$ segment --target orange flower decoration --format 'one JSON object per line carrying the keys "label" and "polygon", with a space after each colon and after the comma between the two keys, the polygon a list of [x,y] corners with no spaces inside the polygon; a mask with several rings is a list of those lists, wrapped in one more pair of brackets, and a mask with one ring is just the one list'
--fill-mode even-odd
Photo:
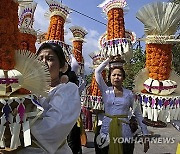
{"label": "orange flower decoration", "polygon": [[111,40],[115,38],[125,38],[125,31],[124,16],[123,9],[119,8],[114,8],[110,10],[109,11],[107,15],[108,17],[107,35],[107,40]]}
{"label": "orange flower decoration", "polygon": [[37,52],[36,51],[36,49],[35,45],[37,37],[34,35],[26,33],[21,33],[20,36],[20,49],[23,50],[28,50],[32,52],[33,53]]}
{"label": "orange flower decoration", "polygon": [[[99,88],[98,87],[97,83],[95,79],[95,75],[93,75],[91,85],[90,91],[90,95],[95,96],[101,96],[101,93]],[[105,80],[106,75],[105,71],[103,71],[102,74],[102,75]]]}
{"label": "orange flower decoration", "polygon": [[[0,59],[1,63],[0,64],[0,69],[7,70],[13,69],[15,65],[15,58],[14,60],[15,52],[16,49],[17,51],[19,42],[18,41],[19,32],[18,25],[18,4],[16,3],[12,0],[1,0],[0,11],[0,56],[1,54]],[[7,12],[8,10],[8,14]]]}
{"label": "orange flower decoration", "polygon": [[65,21],[61,16],[55,15],[51,17],[50,21],[50,25],[48,29],[48,32],[46,36],[46,40],[59,40],[64,42],[64,25]]}
{"label": "orange flower decoration", "polygon": [[147,44],[146,47],[146,66],[149,70],[149,77],[150,77],[157,80],[167,80],[169,78],[171,70],[172,54],[172,45],[170,44]]}

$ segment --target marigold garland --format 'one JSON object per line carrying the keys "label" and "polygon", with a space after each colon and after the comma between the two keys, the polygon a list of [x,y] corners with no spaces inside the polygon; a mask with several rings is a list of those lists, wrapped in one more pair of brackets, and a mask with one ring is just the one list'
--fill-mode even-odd
{"label": "marigold garland", "polygon": [[[15,52],[18,48],[18,43],[19,45],[18,39],[19,35],[18,22],[18,4],[16,3],[12,0],[1,0],[0,11],[0,56],[0,69],[7,70],[13,69],[15,65],[15,59],[14,61]],[[8,14],[7,12],[8,10]]]}
{"label": "marigold garland", "polygon": [[[92,83],[91,87],[91,91],[90,95],[95,96],[101,96],[100,88],[99,90],[97,83],[95,79],[95,76],[93,75]],[[98,95],[99,93],[100,95]]]}
{"label": "marigold garland", "polygon": [[[37,37],[34,35],[26,33],[20,33],[20,43],[19,47],[20,45],[19,49],[24,50],[28,50],[32,52],[33,53],[37,52],[36,51],[36,49],[35,45]],[[17,93],[22,94],[30,94],[31,92],[23,88],[22,88],[18,90]]]}
{"label": "marigold garland", "polygon": [[[23,34],[19,32],[18,25],[19,20],[18,19],[18,3],[16,3],[12,0],[3,0],[1,1],[0,10],[0,68],[4,70],[10,70],[14,68],[15,64],[15,50],[19,49],[31,50],[32,52],[36,52],[35,45],[36,40],[35,36],[31,36],[27,34]],[[31,93],[27,90],[22,88],[18,90],[18,93],[25,94]],[[25,49],[25,47],[22,48],[22,44],[20,43],[22,40],[25,41],[30,42],[30,45],[27,45]],[[8,10],[8,14],[7,12]]]}
{"label": "marigold garland", "polygon": [[82,43],[84,42],[80,41],[76,41],[78,40],[74,41],[73,42],[73,48],[74,46],[73,52],[75,56],[75,58],[80,64],[82,61]]}
{"label": "marigold garland", "polygon": [[[98,85],[95,79],[95,75],[93,75],[90,89],[89,94],[89,95],[96,96],[102,96],[102,95],[99,88],[98,89]],[[105,69],[102,73],[103,79],[106,80],[106,74]]]}
{"label": "marigold garland", "polygon": [[50,22],[49,29],[48,27],[48,32],[46,36],[46,40],[59,40],[63,42],[64,42],[64,25],[65,21],[64,18],[58,15],[55,15],[51,17]]}
{"label": "marigold garland", "polygon": [[167,80],[169,78],[171,70],[172,54],[172,44],[146,44],[146,67],[148,68],[149,72],[149,77],[150,77],[156,80]]}
{"label": "marigold garland", "polygon": [[108,17],[107,35],[107,39],[110,40],[114,39],[115,38],[125,38],[125,31],[124,16],[123,9],[121,8],[114,8],[110,10],[109,11],[107,15]]}
{"label": "marigold garland", "polygon": [[36,44],[37,37],[34,35],[26,33],[21,33],[20,36],[20,48],[18,49],[24,50],[28,50],[32,52],[33,53],[37,52],[36,51],[35,42]]}

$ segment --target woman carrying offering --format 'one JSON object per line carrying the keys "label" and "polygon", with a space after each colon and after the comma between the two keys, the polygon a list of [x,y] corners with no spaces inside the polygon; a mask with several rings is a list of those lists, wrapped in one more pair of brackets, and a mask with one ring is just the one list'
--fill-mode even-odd
{"label": "woman carrying offering", "polygon": [[[124,88],[122,85],[123,81],[125,78],[125,72],[123,68],[123,64],[125,61],[121,59],[121,55],[116,55],[118,56],[111,57],[106,60],[99,65],[95,70],[95,77],[102,94],[103,100],[105,107],[105,115],[103,119],[102,126],[100,131],[100,135],[101,153],[104,154],[133,154],[134,147],[133,134],[131,131],[129,124],[128,113],[130,112],[130,108],[133,108],[134,97],[133,92],[129,90]],[[134,113],[137,119],[142,131],[144,135],[148,135],[148,132],[146,127],[142,122],[143,119],[140,111],[138,107],[138,106],[134,109]],[[109,63],[109,78],[111,86],[107,86],[107,85],[103,79],[101,73],[105,68]],[[144,146],[144,153],[145,151],[146,153],[149,148],[149,143],[145,141]],[[130,144],[129,142],[118,143],[119,139],[122,141],[126,141],[126,139],[131,139],[131,140]],[[108,137],[110,142],[108,147],[107,141]],[[101,142],[104,141],[104,144]],[[98,140],[95,141],[99,142]]]}

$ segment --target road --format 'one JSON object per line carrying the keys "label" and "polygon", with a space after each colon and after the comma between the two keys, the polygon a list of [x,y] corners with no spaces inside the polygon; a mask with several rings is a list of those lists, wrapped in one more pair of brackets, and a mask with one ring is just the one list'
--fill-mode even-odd
{"label": "road", "polygon": [[[165,128],[158,128],[148,127],[148,130],[153,133],[153,136],[158,136],[161,138],[160,140],[156,140],[153,142],[158,141],[158,143],[150,143],[150,148],[146,154],[175,154],[178,142],[180,142],[180,132],[176,129],[170,124],[167,124],[169,125]],[[95,154],[95,152],[93,144],[94,133],[92,132],[87,132],[88,140],[88,142],[87,147],[82,147],[83,151],[83,154]],[[143,151],[143,145],[139,143],[136,143],[135,146],[134,154],[145,154]],[[166,141],[163,140],[163,142],[161,139],[166,139],[164,138],[168,139],[166,138],[170,139],[170,143],[167,143],[168,141],[166,143],[162,143]]]}

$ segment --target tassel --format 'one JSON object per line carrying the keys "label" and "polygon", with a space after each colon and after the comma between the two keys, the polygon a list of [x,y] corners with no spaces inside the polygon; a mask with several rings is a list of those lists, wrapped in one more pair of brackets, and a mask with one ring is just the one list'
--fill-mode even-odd
{"label": "tassel", "polygon": [[153,107],[153,121],[157,121],[158,115],[158,110],[156,102],[156,101],[153,97],[152,101]]}
{"label": "tassel", "polygon": [[178,100],[175,100],[176,112],[175,110],[174,120],[178,120],[179,108],[179,104]]}
{"label": "tassel", "polygon": [[20,118],[20,121],[23,122],[23,120],[25,112],[25,107],[23,103],[20,103],[17,108]]}
{"label": "tassel", "polygon": [[12,123],[11,125],[10,123],[11,133],[12,134],[10,146],[11,149],[16,149],[19,145],[20,147],[20,141],[19,137],[21,125],[18,123]]}
{"label": "tassel", "polygon": [[8,103],[6,103],[3,107],[2,111],[5,116],[6,121],[8,121],[9,115],[12,110]]}
{"label": "tassel", "polygon": [[0,148],[5,148],[4,138],[4,134],[6,126],[3,125],[6,123],[6,119],[4,115],[2,115],[1,118],[0,131]]}

